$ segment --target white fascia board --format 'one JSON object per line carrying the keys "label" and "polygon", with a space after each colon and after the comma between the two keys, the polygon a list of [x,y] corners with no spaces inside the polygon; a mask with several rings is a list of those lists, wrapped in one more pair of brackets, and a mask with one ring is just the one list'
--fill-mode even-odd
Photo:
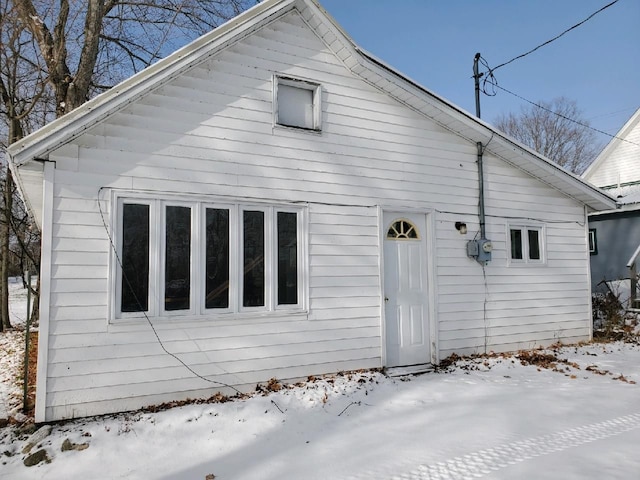
{"label": "white fascia board", "polygon": [[18,166],[9,161],[8,166],[11,172],[13,181],[16,186],[18,193],[24,204],[26,208],[28,214],[33,222],[38,228],[41,233],[42,224],[40,226],[36,220],[36,216],[34,213],[33,205],[31,203],[29,197],[25,194],[25,190],[19,170]]}
{"label": "white fascia board", "polygon": [[[524,162],[515,162],[514,166],[518,167],[548,185],[596,211],[616,208],[616,200],[605,192],[588,183],[575,174],[566,170],[550,160],[542,156],[527,146],[509,137],[505,134],[496,130],[494,141],[498,141],[504,148],[515,153],[519,151]],[[513,164],[514,159],[508,160],[512,155],[506,155],[498,152],[494,152],[489,143],[488,149],[504,160]],[[532,172],[528,166],[534,167],[543,171],[549,176],[545,178],[539,174]]]}
{"label": "white fascia board", "polygon": [[150,89],[160,87],[184,71],[205,60],[230,44],[235,43],[249,33],[266,22],[272,15],[286,12],[288,7],[299,0],[265,0],[248,10],[178,50],[172,54],[132,76],[110,89],[10,146],[7,151],[13,164],[20,165],[37,158],[43,158],[60,146],[72,140],[101,121],[138,99]]}

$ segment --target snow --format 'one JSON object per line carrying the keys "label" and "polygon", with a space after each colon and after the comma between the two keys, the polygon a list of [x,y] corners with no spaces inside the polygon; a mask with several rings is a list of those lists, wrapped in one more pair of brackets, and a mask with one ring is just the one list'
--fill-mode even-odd
{"label": "snow", "polygon": [[[154,413],[138,412],[77,420],[53,425],[52,433],[31,450],[45,449],[51,462],[25,468],[23,449],[30,434],[20,432],[19,425],[0,429],[0,476],[4,479],[79,478],[126,479],[203,479],[212,474],[217,479],[349,479],[512,479],[516,478],[573,479],[637,479],[640,463],[637,448],[640,443],[640,344],[617,342],[564,347],[532,353],[552,355],[558,359],[545,367],[523,364],[518,357],[497,355],[459,360],[454,366],[421,375],[390,378],[379,372],[359,372],[315,379],[306,383],[223,403],[195,404]],[[0,357],[0,372],[17,367],[9,354]],[[89,444],[85,450],[60,450],[65,439],[76,445]]]}
{"label": "snow", "polygon": [[[24,328],[27,316],[27,290],[23,288],[22,279],[18,277],[10,277],[9,282],[9,290],[10,300],[9,305],[10,321],[13,327],[18,329],[0,333],[0,419],[5,418],[10,414],[14,414],[21,408],[23,392],[21,384],[15,382],[16,377],[22,378],[23,372],[23,360],[25,337]],[[36,285],[36,280],[32,278],[32,284]]]}

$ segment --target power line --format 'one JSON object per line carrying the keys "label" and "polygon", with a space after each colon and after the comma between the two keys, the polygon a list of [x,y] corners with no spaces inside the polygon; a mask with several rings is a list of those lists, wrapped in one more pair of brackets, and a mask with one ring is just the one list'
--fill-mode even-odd
{"label": "power line", "polygon": [[495,80],[491,83],[493,88],[497,88],[518,98],[536,107],[546,111],[583,127],[604,135],[609,137],[613,139],[617,139],[636,146],[640,147],[640,144],[615,135],[610,134],[602,130],[593,127],[589,125],[571,118],[547,108],[509,90],[497,84]]}
{"label": "power line", "polygon": [[522,54],[515,57],[508,61],[501,64],[494,68],[489,70],[487,74],[492,75],[492,72],[498,69],[530,54],[534,52],[544,46],[549,44],[558,39],[570,31],[580,26],[585,23],[593,17],[599,13],[610,7],[620,0],[615,0],[610,3],[606,5],[590,15],[586,18],[580,22],[567,29],[558,35],[549,40]]}
{"label": "power line", "polygon": [[[100,197],[102,190],[106,187],[99,187],[97,198],[97,203],[99,211],[105,231],[118,266],[122,272],[122,276],[131,292],[134,299],[140,309],[140,311],[146,320],[162,350],[168,355],[172,357],[187,369],[193,375],[209,383],[228,388],[233,390],[241,396],[242,392],[233,386],[220,381],[210,379],[198,373],[188,364],[175,354],[171,352],[166,348],[150,318],[145,311],[132,286],[124,270],[121,259],[110,231],[101,205]],[[219,367],[223,372],[228,373],[221,367]]]}

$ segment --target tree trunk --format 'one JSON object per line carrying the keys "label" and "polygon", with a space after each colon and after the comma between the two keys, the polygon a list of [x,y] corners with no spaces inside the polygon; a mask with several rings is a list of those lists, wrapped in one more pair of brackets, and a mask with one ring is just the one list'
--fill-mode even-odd
{"label": "tree trunk", "polygon": [[1,331],[11,328],[8,297],[9,289],[8,279],[9,261],[9,249],[10,227],[12,207],[12,199],[13,184],[10,170],[7,166],[5,181],[4,196],[4,208],[2,212],[3,216],[2,226],[0,234],[0,251],[1,255],[0,268],[0,327]]}
{"label": "tree trunk", "polygon": [[39,320],[39,308],[40,282],[40,273],[38,270],[37,283],[35,289],[32,289],[32,307],[30,321],[31,324],[36,324]]}

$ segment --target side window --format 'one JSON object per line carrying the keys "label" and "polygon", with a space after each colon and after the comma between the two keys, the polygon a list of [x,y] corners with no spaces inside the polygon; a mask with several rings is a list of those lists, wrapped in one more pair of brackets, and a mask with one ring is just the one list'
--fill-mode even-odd
{"label": "side window", "polygon": [[265,307],[265,212],[257,210],[243,210],[242,229],[243,258],[242,263],[242,303],[243,307]]}
{"label": "side window", "polygon": [[230,274],[230,214],[229,209],[215,208],[206,208],[205,218],[205,309],[227,309],[230,305]]}
{"label": "side window", "polygon": [[283,126],[317,131],[321,131],[321,88],[319,84],[287,77],[280,77],[276,76],[274,82],[274,108],[275,124]]}
{"label": "side window", "polygon": [[523,245],[522,230],[518,228],[511,228],[510,231],[511,258],[513,260],[523,260]]}
{"label": "side window", "polygon": [[295,212],[287,212],[279,211],[277,214],[277,305],[295,305],[299,303],[298,286],[299,288],[298,247],[298,214]]}
{"label": "side window", "polygon": [[598,255],[597,242],[596,229],[589,229],[588,236],[588,241],[589,251],[591,255]]}
{"label": "side window", "polygon": [[149,311],[149,278],[150,266],[149,262],[150,222],[150,208],[149,204],[122,203],[122,234],[120,258],[122,265],[119,277],[119,285],[121,293],[119,310],[124,313],[145,311]]}
{"label": "side window", "polygon": [[191,309],[191,236],[192,208],[183,206],[167,205],[165,209],[165,220],[164,224],[165,236],[164,271],[164,307],[165,311],[187,310]]}
{"label": "side window", "polygon": [[544,263],[544,242],[543,227],[537,226],[512,226],[509,226],[509,240],[510,260],[514,263],[524,263],[539,264]]}

